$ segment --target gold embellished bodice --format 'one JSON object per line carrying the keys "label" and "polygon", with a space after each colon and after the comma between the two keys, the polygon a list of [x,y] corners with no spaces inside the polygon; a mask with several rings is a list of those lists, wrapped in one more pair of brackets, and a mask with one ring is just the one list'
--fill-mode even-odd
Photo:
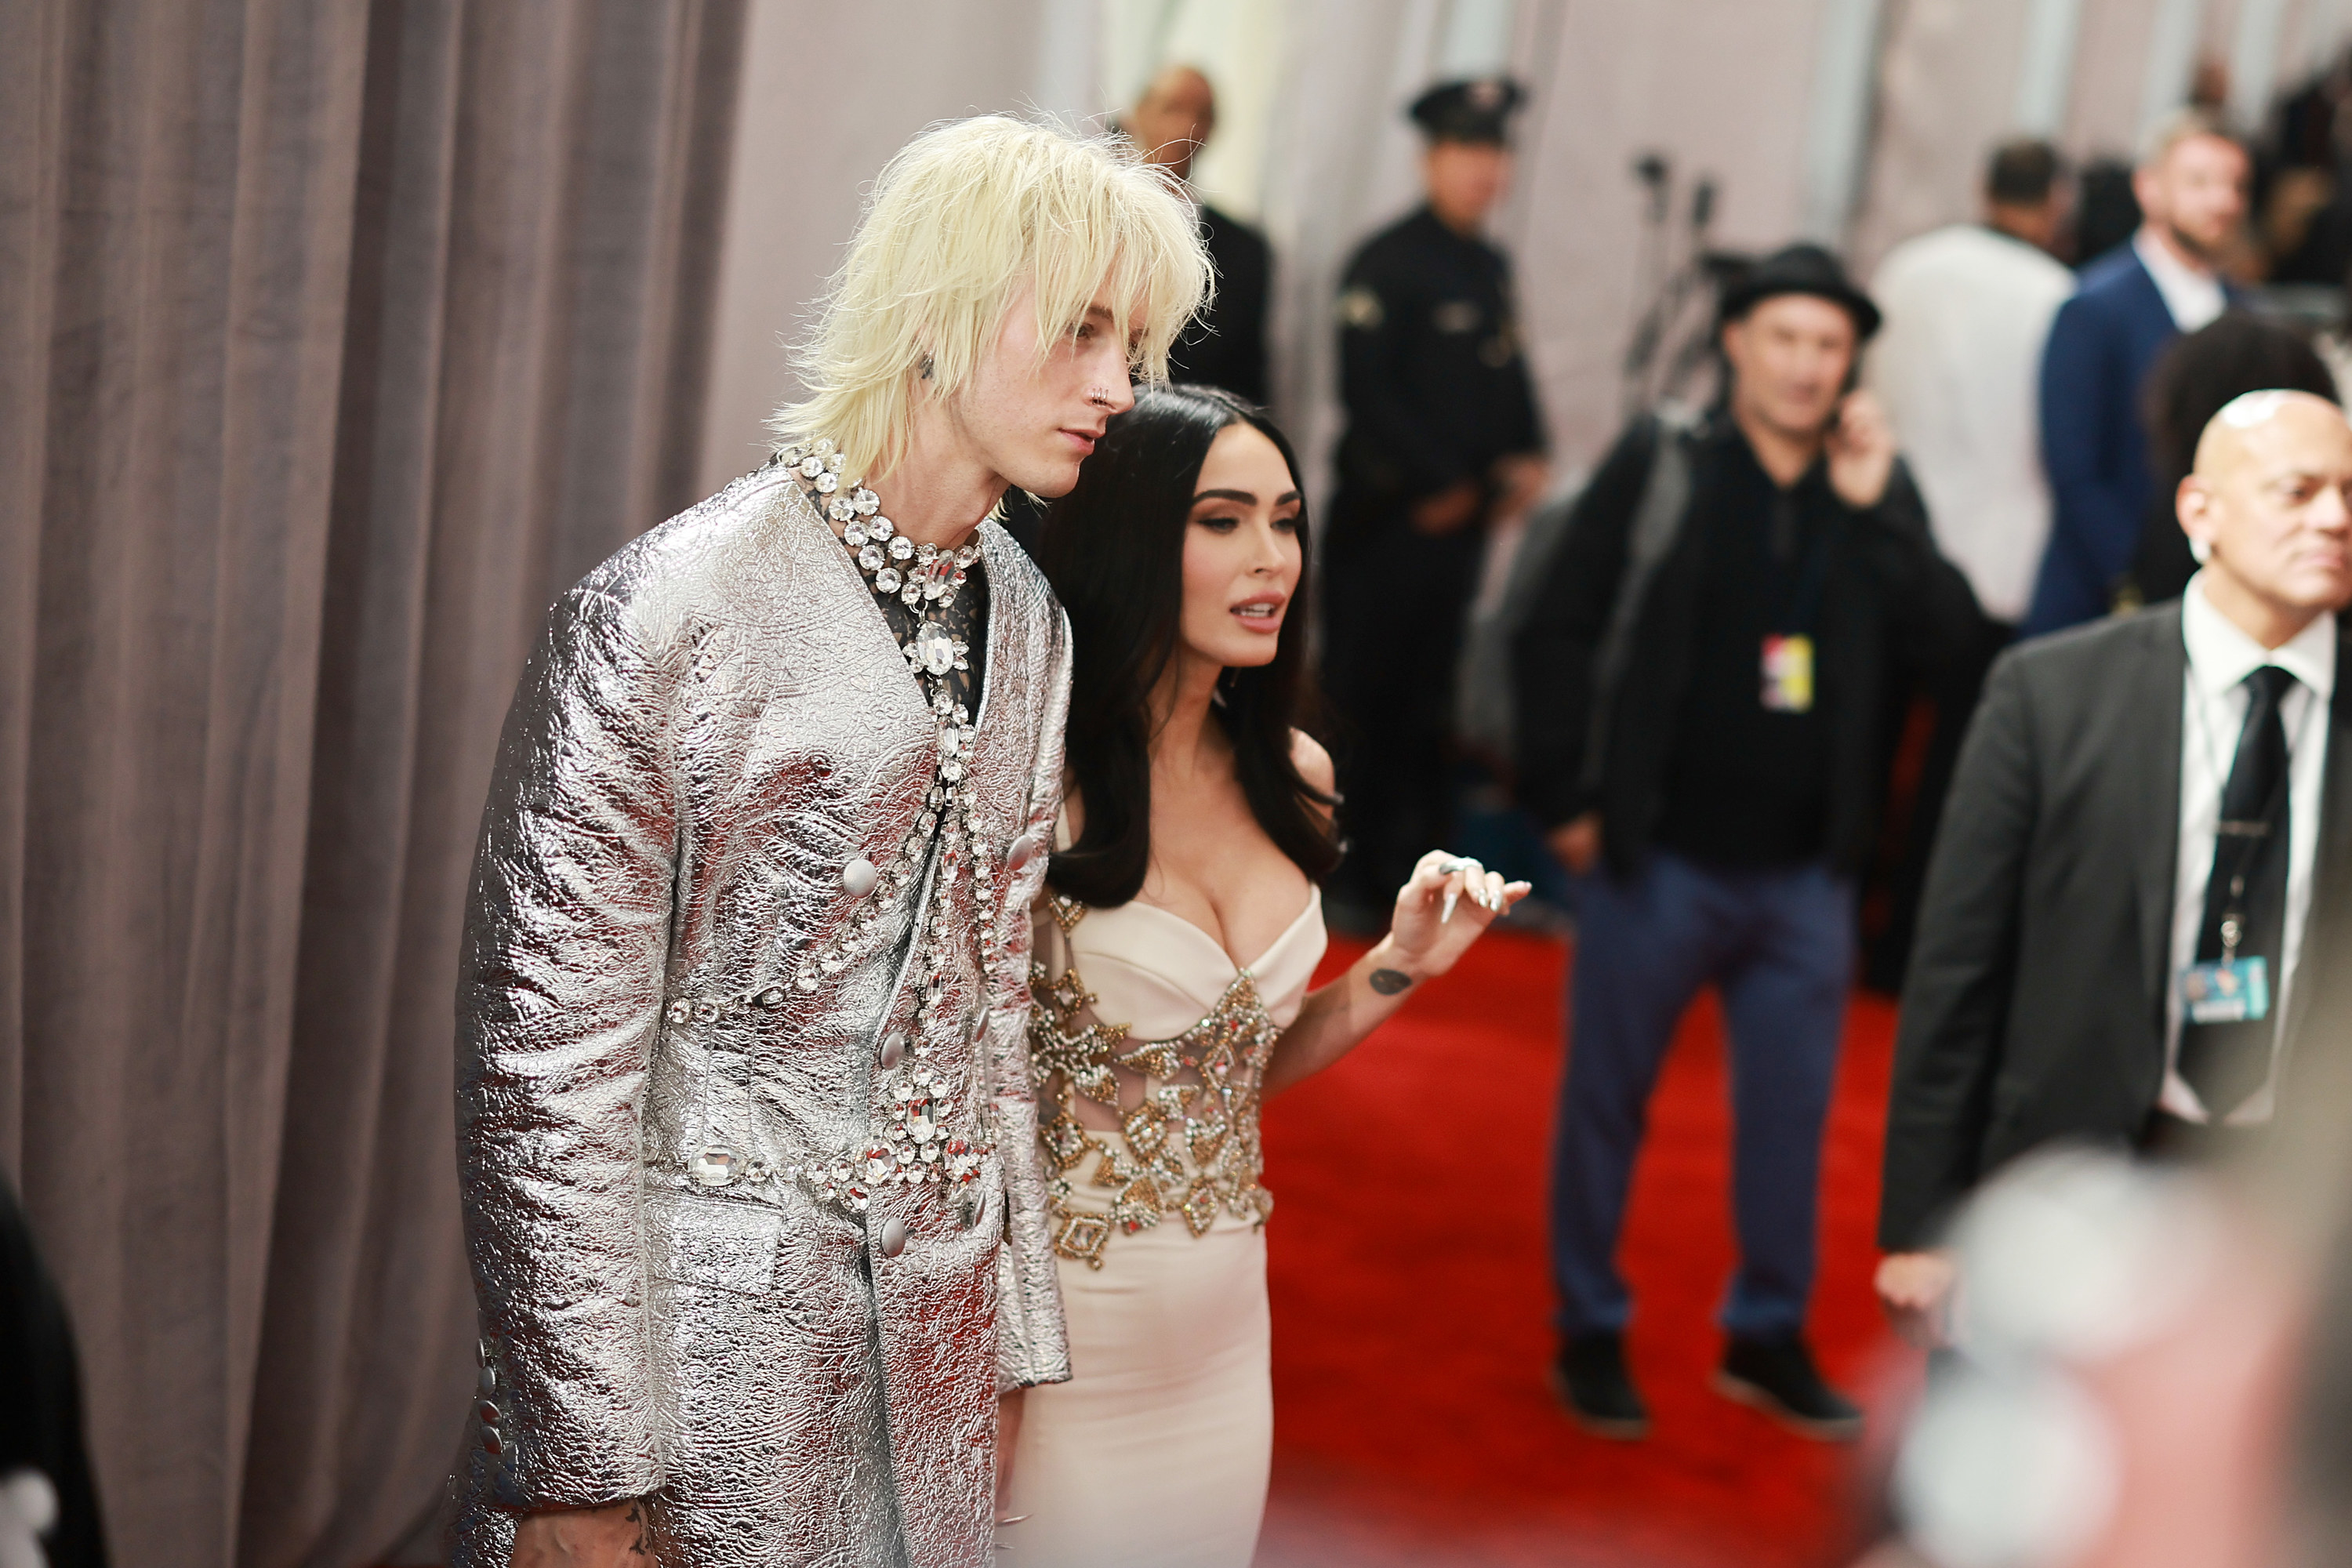
{"label": "gold embellished bodice", "polygon": [[[1070,900],[1048,896],[1032,964],[1031,1065],[1036,1086],[1055,1247],[1061,1256],[1098,1268],[1114,1230],[1132,1234],[1180,1215],[1193,1236],[1205,1235],[1223,1214],[1258,1226],[1274,1205],[1261,1180],[1260,1099],[1265,1067],[1323,949],[1318,900],[1257,964],[1239,969],[1223,960],[1230,980],[1198,1021],[1165,1038],[1139,1038],[1134,1019],[1121,1017],[1120,996],[1106,1007],[1081,973],[1071,939],[1089,910]],[[1162,968],[1182,968],[1194,994],[1211,976],[1203,950],[1223,956],[1211,939],[1168,912],[1134,905],[1159,918],[1175,947],[1152,964],[1131,953],[1097,955],[1129,992],[1150,984],[1155,1014],[1164,1016],[1183,994]]]}

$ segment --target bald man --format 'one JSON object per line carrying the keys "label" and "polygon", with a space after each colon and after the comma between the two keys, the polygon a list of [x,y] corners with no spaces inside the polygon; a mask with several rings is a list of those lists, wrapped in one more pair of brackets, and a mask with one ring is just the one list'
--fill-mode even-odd
{"label": "bald man", "polygon": [[2302,392],[2254,392],[2230,403],[2208,426],[2175,507],[2201,566],[2181,599],[2025,644],[1996,663],[1964,747],[1931,865],[1902,1012],[1885,1154],[1878,1290],[1903,1326],[1927,1336],[1950,1279],[1934,1243],[1958,1200],[1996,1167],[2037,1146],[2063,1139],[2193,1156],[2257,1141],[2280,1108],[2299,1041],[2324,1042],[2352,999],[2352,966],[2340,958],[2352,928],[2352,755],[2335,735],[2352,722],[2337,616],[2352,600],[2352,431],[2337,406]]}
{"label": "bald man", "polygon": [[[1258,231],[1196,197],[1202,236],[1217,270],[1216,298],[1171,353],[1171,373],[1174,380],[1217,386],[1261,405],[1268,398],[1268,374],[1265,333],[1271,268],[1271,249]],[[1193,159],[1214,132],[1216,100],[1211,81],[1197,68],[1181,64],[1166,67],[1154,76],[1124,121],[1123,129],[1149,158],[1190,184]]]}

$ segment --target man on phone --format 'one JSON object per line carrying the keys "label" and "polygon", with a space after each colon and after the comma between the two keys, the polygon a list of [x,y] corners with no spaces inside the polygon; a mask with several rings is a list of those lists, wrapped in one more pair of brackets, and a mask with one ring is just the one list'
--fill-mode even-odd
{"label": "man on phone", "polygon": [[1720,1318],[1729,1340],[1716,1386],[1811,1436],[1844,1440],[1859,1432],[1860,1411],[1822,1380],[1801,1338],[1813,1270],[1820,1144],[1853,961],[1855,879],[1875,841],[1885,694],[1900,665],[1930,670],[1968,653],[1978,614],[1967,582],[1934,551],[1922,506],[1875,402],[1852,390],[1855,357],[1880,314],[1827,251],[1801,244],[1769,257],[1725,295],[1719,335],[1728,370],[1723,399],[1696,422],[1643,417],[1620,440],[1580,500],[1515,653],[1520,792],[1576,880],[1580,939],[1570,994],[1571,1052],[1555,1133],[1551,1241],[1562,1337],[1558,1381],[1574,1415],[1609,1436],[1642,1436],[1648,1415],[1622,1356],[1632,1302],[1613,1257],[1649,1093],[1677,1021],[1702,984],[1717,984],[1728,1027],[1737,1124],[1733,1198],[1742,1261]]}

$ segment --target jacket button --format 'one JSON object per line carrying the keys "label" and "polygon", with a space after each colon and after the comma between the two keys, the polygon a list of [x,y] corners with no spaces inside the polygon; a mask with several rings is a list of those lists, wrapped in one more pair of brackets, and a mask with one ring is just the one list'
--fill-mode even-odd
{"label": "jacket button", "polygon": [[844,868],[841,878],[843,889],[854,897],[862,897],[872,890],[878,881],[878,873],[875,866],[868,860],[861,857],[853,859]]}
{"label": "jacket button", "polygon": [[486,1365],[481,1368],[478,1380],[480,1392],[486,1395],[495,1391],[497,1384],[497,1374],[493,1368]]}
{"label": "jacket button", "polygon": [[763,1008],[772,1009],[782,1006],[786,999],[786,994],[782,985],[772,985],[760,993],[757,997],[758,1005]]}
{"label": "jacket button", "polygon": [[907,1226],[903,1219],[894,1217],[886,1222],[880,1236],[878,1245],[884,1257],[894,1258],[902,1253],[907,1244],[908,1234]]}
{"label": "jacket button", "polygon": [[1038,854],[1039,843],[1034,835],[1024,833],[1016,838],[1009,847],[1007,858],[1008,868],[1016,872],[1024,868]]}
{"label": "jacket button", "polygon": [[499,1412],[497,1405],[486,1400],[478,1405],[478,1412],[481,1420],[487,1425],[496,1423],[499,1417]]}
{"label": "jacket button", "polygon": [[883,1041],[878,1057],[879,1066],[885,1070],[894,1069],[903,1058],[905,1049],[904,1036],[894,1031]]}

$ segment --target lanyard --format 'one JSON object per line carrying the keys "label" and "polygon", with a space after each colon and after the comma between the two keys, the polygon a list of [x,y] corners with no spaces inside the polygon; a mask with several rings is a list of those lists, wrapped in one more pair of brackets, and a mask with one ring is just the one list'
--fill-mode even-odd
{"label": "lanyard", "polygon": [[[2221,765],[2218,744],[2221,728],[2210,711],[2210,698],[2191,668],[2189,677],[2200,744],[2198,749],[2207,763],[2216,786],[2216,851],[2211,878],[2225,876],[2224,847],[2236,847],[2227,857],[2226,901],[2222,908],[2221,931],[2224,961],[2232,961],[2247,927],[2243,902],[2245,873],[2256,852],[2273,832],[2292,795],[2294,758],[2319,700],[2317,691],[2311,689],[2302,715],[2286,736],[2286,763],[2258,818],[2244,821],[2222,818],[2220,814],[2226,798],[2229,773]],[[2206,896],[2210,903],[2211,893],[2210,879]]]}
{"label": "lanyard", "polygon": [[[1773,622],[1776,629],[1793,635],[1808,634],[1825,584],[1835,519],[1824,519],[1807,543],[1795,577]],[[1776,568],[1781,563],[1780,540],[1793,537],[1801,522],[1801,510],[1794,489],[1781,490],[1775,488],[1770,533],[1766,542],[1767,557]]]}

